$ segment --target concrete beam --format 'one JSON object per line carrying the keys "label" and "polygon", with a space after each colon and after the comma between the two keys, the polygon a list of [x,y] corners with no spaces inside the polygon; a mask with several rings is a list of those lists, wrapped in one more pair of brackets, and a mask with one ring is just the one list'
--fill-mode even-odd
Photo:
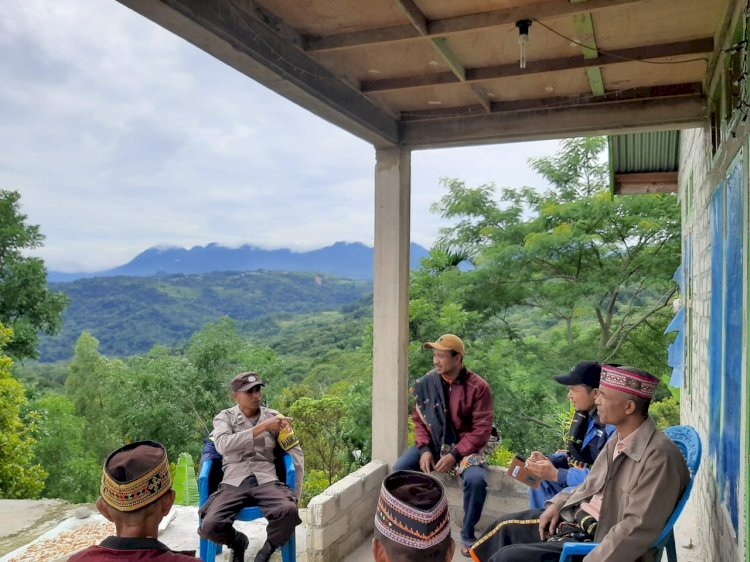
{"label": "concrete beam", "polygon": [[402,123],[401,134],[403,145],[415,149],[446,147],[534,140],[555,139],[586,135],[606,135],[650,131],[701,127],[706,124],[707,117],[706,100],[699,94],[663,99],[636,99],[613,103],[594,103],[584,106],[508,112],[497,112],[487,115],[478,107],[473,117],[462,116],[458,118],[436,118]]}
{"label": "concrete beam", "polygon": [[410,224],[410,151],[394,148],[381,148],[376,151],[375,190],[375,266],[373,308],[372,458],[386,462],[391,466],[406,447],[408,408],[408,331]]}

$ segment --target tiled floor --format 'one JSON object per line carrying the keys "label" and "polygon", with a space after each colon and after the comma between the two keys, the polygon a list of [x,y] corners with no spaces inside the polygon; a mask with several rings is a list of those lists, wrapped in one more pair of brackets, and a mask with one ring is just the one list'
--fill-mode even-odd
{"label": "tiled floor", "polygon": [[[690,501],[684,511],[677,525],[675,535],[679,562],[703,562],[706,558],[700,543],[696,540],[699,517]],[[196,533],[197,523],[197,514],[195,508],[177,508],[174,518],[160,535],[161,539],[173,548],[180,549],[198,548],[198,542]],[[261,546],[265,537],[265,519],[250,523],[242,523],[237,526],[251,538],[251,546],[246,556],[246,560],[252,560],[256,550]],[[368,538],[357,550],[346,558],[344,562],[372,562],[371,538]],[[297,530],[297,562],[306,562],[305,549],[305,527],[301,525]],[[55,530],[49,531],[33,542],[49,541],[54,543],[56,535],[66,530],[62,524]],[[94,524],[102,517],[93,514],[90,519],[77,522],[77,525]],[[0,557],[0,562],[11,560],[21,553],[21,549],[12,554]],[[453,558],[455,562],[467,561],[457,548]],[[457,545],[460,544],[459,529],[454,527],[452,535]],[[59,551],[52,559],[61,560]],[[273,560],[280,560],[280,556],[276,553]]]}

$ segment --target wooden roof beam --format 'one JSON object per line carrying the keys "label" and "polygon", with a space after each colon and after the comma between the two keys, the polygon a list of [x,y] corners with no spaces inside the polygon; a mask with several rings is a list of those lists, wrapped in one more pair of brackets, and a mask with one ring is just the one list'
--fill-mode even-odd
{"label": "wooden roof beam", "polygon": [[376,44],[418,39],[424,37],[437,37],[455,33],[514,24],[518,20],[527,19],[531,16],[537,19],[549,18],[599,10],[639,2],[643,0],[589,0],[584,3],[572,3],[561,0],[544,0],[534,4],[435,20],[426,21],[427,34],[423,34],[413,25],[401,25],[333,35],[324,37],[307,37],[305,41],[305,51],[327,51],[367,46]]}
{"label": "wooden roof beam", "polygon": [[[575,27],[578,34],[581,45],[582,53],[584,59],[598,59],[599,55],[599,51],[596,42],[593,21],[590,12],[582,12],[574,16]],[[601,72],[600,65],[586,67],[586,71],[590,87],[593,94],[598,95],[604,95],[605,89]]]}
{"label": "wooden roof beam", "polygon": [[620,195],[653,193],[676,193],[678,190],[678,172],[649,172],[645,173],[623,173],[615,174],[614,179],[614,193]]}
{"label": "wooden roof beam", "polygon": [[[713,53],[713,39],[708,37],[700,39],[664,44],[644,46],[610,51],[603,53],[597,58],[585,59],[579,56],[573,56],[527,62],[527,68],[520,69],[518,63],[465,69],[467,82],[471,82],[565,70],[602,66],[626,62],[630,59],[655,59],[678,56]],[[397,90],[458,82],[456,76],[451,71],[417,76],[408,76],[362,81],[359,86],[363,92],[372,92]]]}
{"label": "wooden roof beam", "polygon": [[420,35],[425,36],[428,34],[428,21],[426,17],[413,0],[397,0],[398,4],[407,16],[416,30],[418,31]]}
{"label": "wooden roof beam", "polygon": [[[455,76],[461,82],[466,82],[466,75],[464,66],[449,46],[447,38],[441,37],[437,37],[431,39],[433,45],[435,49]],[[428,21],[424,15],[413,0],[397,0],[399,5],[407,15],[414,26],[422,35],[426,35]],[[489,98],[479,85],[470,85],[470,90],[488,114],[491,110]]]}

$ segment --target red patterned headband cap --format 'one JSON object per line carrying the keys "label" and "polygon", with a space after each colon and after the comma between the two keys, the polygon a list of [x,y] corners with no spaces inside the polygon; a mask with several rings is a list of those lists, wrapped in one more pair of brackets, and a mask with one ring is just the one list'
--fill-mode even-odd
{"label": "red patterned headband cap", "polygon": [[143,441],[125,445],[110,455],[104,465],[100,491],[102,499],[111,507],[121,512],[132,512],[150,505],[171,490],[172,485],[169,464],[165,447],[159,443],[151,441]]}
{"label": "red patterned headband cap", "polygon": [[416,471],[397,471],[386,477],[383,481],[375,515],[375,528],[386,538],[402,546],[420,550],[427,549],[439,544],[450,535],[450,522],[447,502],[443,485],[440,481],[431,476]]}
{"label": "red patterned headband cap", "polygon": [[603,365],[601,370],[600,387],[606,388],[633,395],[645,399],[649,400],[653,398],[659,381],[646,373],[640,374],[629,371],[627,367],[620,368],[607,365]]}

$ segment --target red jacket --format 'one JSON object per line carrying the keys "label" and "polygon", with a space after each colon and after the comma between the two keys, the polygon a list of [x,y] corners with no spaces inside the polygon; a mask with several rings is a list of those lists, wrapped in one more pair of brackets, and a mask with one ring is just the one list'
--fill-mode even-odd
{"label": "red jacket", "polygon": [[[460,374],[451,385],[448,407],[450,416],[459,441],[454,448],[460,457],[479,452],[486,444],[490,438],[494,416],[493,402],[490,388],[486,381],[473,372],[463,368]],[[430,431],[415,407],[413,418],[415,425],[416,446],[421,450],[430,447],[431,439]],[[438,377],[442,376],[434,370],[426,374],[425,377]]]}

